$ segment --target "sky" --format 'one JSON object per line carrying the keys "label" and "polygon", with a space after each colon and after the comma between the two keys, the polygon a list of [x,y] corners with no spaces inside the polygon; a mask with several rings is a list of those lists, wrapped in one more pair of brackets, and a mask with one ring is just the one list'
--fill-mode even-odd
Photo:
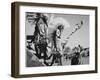
{"label": "sky", "polygon": [[[62,41],[65,40],[66,36],[67,38],[70,33],[71,35],[71,33],[75,28],[77,26],[74,26],[78,23],[80,23],[80,21],[83,21],[83,26],[80,28],[82,29],[80,29],[72,35],[68,41],[67,45],[65,46],[68,46],[72,48],[79,45],[79,44],[84,47],[89,47],[89,15],[84,15],[70,14],[53,14],[53,19],[58,18],[59,18],[59,17],[64,19],[65,20],[67,24],[65,24],[65,27],[63,32],[61,36],[62,37]],[[34,24],[30,23],[26,20],[25,27],[26,36],[27,35],[32,35],[34,31]],[[49,25],[49,30],[47,31],[52,32],[53,27],[51,30],[51,25]],[[51,14],[47,14],[49,18],[48,18],[49,20],[52,15]],[[52,23],[57,23],[55,22],[57,21],[51,21],[51,23],[54,22]],[[62,20],[58,21],[57,22],[61,22],[61,24],[63,20],[61,21]],[[27,15],[29,13],[26,13],[26,17]]]}

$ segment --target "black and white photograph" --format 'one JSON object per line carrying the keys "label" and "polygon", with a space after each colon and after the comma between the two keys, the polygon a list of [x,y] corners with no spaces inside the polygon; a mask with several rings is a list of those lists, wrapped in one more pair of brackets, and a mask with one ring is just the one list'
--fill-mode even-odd
{"label": "black and white photograph", "polygon": [[16,2],[12,4],[12,76],[17,77],[33,77],[48,76],[63,75],[78,74],[93,73],[97,73],[97,7],[89,6],[68,5],[48,4],[36,3],[32,3]]}
{"label": "black and white photograph", "polygon": [[90,29],[89,31],[90,26],[89,15],[69,14],[51,13],[47,13],[31,12],[26,12],[25,15],[25,43],[26,47],[25,50],[26,56],[25,54],[26,60],[26,67],[34,67],[57,66],[65,66],[72,65],[70,66],[77,65],[89,65],[90,52],[89,49],[90,48],[89,45],[90,35],[89,37]]}

